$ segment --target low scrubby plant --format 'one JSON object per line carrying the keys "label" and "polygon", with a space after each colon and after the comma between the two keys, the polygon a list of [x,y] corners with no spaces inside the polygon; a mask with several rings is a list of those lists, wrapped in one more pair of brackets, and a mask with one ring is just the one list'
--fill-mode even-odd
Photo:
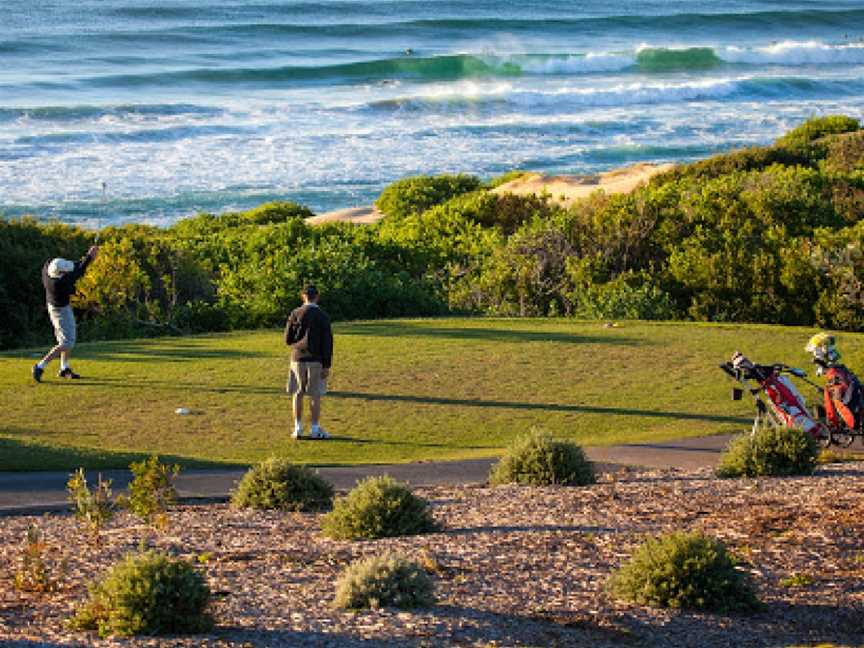
{"label": "low scrubby plant", "polygon": [[139,554],[129,554],[112,568],[104,578],[90,587],[90,598],[72,619],[70,625],[77,630],[96,630],[100,637],[194,633],[205,631],[212,627],[213,621],[208,611],[210,591],[202,575],[187,561],[173,559],[164,553],[149,551]]}
{"label": "low scrubby plant", "polygon": [[693,609],[720,612],[752,610],[758,607],[759,603],[751,584],[744,574],[735,568],[735,564],[723,543],[700,532],[675,532],[649,539],[638,548],[627,562],[611,577],[610,587],[614,595],[621,599],[653,607]]}
{"label": "low scrubby plant", "polygon": [[146,460],[139,462],[134,462],[129,466],[134,476],[128,487],[129,493],[125,503],[130,512],[142,519],[147,523],[160,528],[167,526],[167,509],[177,501],[177,493],[174,482],[180,471],[179,465],[170,466],[160,463],[158,456],[152,455]]}
{"label": "low scrubby plant", "polygon": [[51,576],[49,567],[45,559],[46,545],[41,532],[36,526],[30,525],[27,530],[20,556],[20,564],[14,575],[14,585],[19,591],[36,592],[46,592],[55,588],[55,583]]}
{"label": "low scrubby plant", "polygon": [[364,478],[347,496],[336,499],[333,510],[322,519],[322,531],[328,537],[341,540],[372,539],[419,534],[435,530],[436,526],[425,500],[414,495],[407,486],[399,483],[389,476]]}
{"label": "low scrubby plant", "polygon": [[96,486],[91,490],[88,484],[83,467],[79,469],[71,475],[67,483],[68,498],[71,504],[76,518],[83,522],[91,533],[98,539],[101,528],[112,519],[116,508],[111,489],[111,480],[103,480],[101,474],[97,477]]}
{"label": "low scrubby plant", "polygon": [[271,458],[248,470],[239,483],[231,498],[232,504],[239,507],[268,510],[313,511],[325,509],[331,507],[333,496],[333,486],[306,466],[295,465],[285,459]]}
{"label": "low scrubby plant", "polygon": [[595,477],[592,464],[587,459],[581,447],[571,442],[554,440],[548,433],[538,430],[533,430],[526,435],[520,436],[513,442],[499,462],[493,466],[489,478],[491,484],[496,485],[513,483],[527,485],[585,485],[594,483]]}
{"label": "low scrubby plant", "polygon": [[719,477],[727,478],[734,477],[787,476],[812,474],[816,466],[820,448],[813,436],[799,428],[783,428],[767,425],[759,427],[754,433],[740,435],[732,439],[720,459],[716,472]]}
{"label": "low scrubby plant", "polygon": [[349,565],[338,580],[334,605],[343,609],[356,609],[390,607],[405,609],[430,606],[434,604],[433,582],[425,570],[418,565],[397,554],[387,554],[356,561]]}

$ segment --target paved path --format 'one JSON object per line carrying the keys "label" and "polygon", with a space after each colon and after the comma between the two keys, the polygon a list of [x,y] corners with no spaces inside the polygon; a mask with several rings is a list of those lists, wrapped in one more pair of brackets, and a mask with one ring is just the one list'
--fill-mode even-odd
{"label": "paved path", "polygon": [[[716,465],[720,453],[729,440],[730,436],[713,436],[665,442],[589,448],[585,449],[587,456],[603,469],[619,465],[632,465],[659,468],[672,467],[690,469]],[[415,486],[481,483],[485,482],[494,459],[472,460],[381,465],[365,465],[319,468],[320,474],[334,485],[337,490],[349,490],[359,480],[368,476],[386,474]],[[68,509],[65,486],[70,473],[62,472],[0,472],[0,514],[39,513]],[[180,497],[185,500],[224,500],[245,471],[241,469],[184,470],[177,479],[177,486]],[[100,471],[104,478],[113,479],[113,491],[118,492],[125,488],[131,476],[128,470]],[[90,481],[96,471],[88,471]]]}

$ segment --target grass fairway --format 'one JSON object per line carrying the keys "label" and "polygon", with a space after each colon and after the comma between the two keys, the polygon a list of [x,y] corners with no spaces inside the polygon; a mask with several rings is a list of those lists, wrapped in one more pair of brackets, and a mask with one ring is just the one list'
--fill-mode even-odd
{"label": "grass fairway", "polygon": [[[50,367],[42,384],[32,382],[29,368],[43,349],[0,354],[0,471],[122,467],[153,451],[189,466],[251,463],[275,454],[311,464],[382,463],[495,456],[515,435],[535,426],[586,445],[644,442],[739,431],[749,426],[751,403],[729,401],[730,383],[716,367],[737,348],[760,362],[781,361],[808,367],[803,347],[812,329],[761,326],[625,322],[616,328],[562,319],[527,320],[445,319],[342,323],[336,326],[334,368],[322,422],[335,438],[327,442],[290,440],[290,401],[283,392],[288,357],[279,331],[272,330],[192,337],[82,344],[77,347],[73,365],[86,378],[73,382],[56,379],[57,363]],[[854,370],[864,367],[864,336],[844,333],[839,340],[844,359]],[[178,406],[193,410],[187,417],[174,414]]]}

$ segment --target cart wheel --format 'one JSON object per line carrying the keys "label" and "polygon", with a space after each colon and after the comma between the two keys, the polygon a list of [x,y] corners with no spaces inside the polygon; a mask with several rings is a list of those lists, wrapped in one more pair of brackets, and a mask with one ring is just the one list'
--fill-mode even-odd
{"label": "cart wheel", "polygon": [[832,442],[837,445],[843,448],[847,448],[851,446],[855,439],[855,435],[849,431],[844,430],[840,432],[833,432],[831,436],[832,436]]}
{"label": "cart wheel", "polygon": [[834,438],[834,433],[826,426],[820,424],[816,437],[817,441],[819,445],[823,448],[827,448],[831,446]]}

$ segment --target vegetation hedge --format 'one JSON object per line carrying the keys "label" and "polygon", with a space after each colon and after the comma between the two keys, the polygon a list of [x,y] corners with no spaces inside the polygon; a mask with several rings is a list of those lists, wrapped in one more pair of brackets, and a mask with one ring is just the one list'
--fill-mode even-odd
{"label": "vegetation hedge", "polygon": [[432,531],[437,528],[425,500],[414,495],[407,486],[397,482],[388,476],[364,478],[347,496],[335,500],[333,510],[322,518],[322,532],[328,537],[341,540],[371,539],[420,534]]}
{"label": "vegetation hedge", "polygon": [[628,562],[613,575],[610,581],[611,590],[617,597],[643,605],[668,608],[682,608],[721,612],[751,610],[758,607],[759,603],[751,584],[743,574],[735,569],[735,564],[722,543],[699,532],[674,532],[658,537],[649,539],[636,550]]}
{"label": "vegetation hedge", "polygon": [[716,472],[721,477],[727,478],[734,477],[782,476],[811,475],[816,467],[819,454],[819,446],[813,436],[799,428],[784,428],[766,425],[758,428],[754,434],[743,434],[733,438],[721,456]]}
{"label": "vegetation hedge", "polygon": [[428,574],[418,565],[397,554],[388,553],[353,562],[346,569],[337,582],[334,605],[339,608],[352,610],[356,609],[390,607],[405,609],[432,606],[435,601],[433,583]]}
{"label": "vegetation hedge", "polygon": [[238,507],[263,510],[314,511],[330,508],[334,491],[332,485],[310,469],[304,466],[296,465],[285,459],[271,458],[248,470],[241,479],[231,497],[232,504]]}
{"label": "vegetation hedge", "polygon": [[[139,224],[104,228],[99,234],[102,252],[81,281],[73,304],[79,318],[80,340],[171,334],[281,325],[290,310],[298,305],[301,285],[314,281],[322,292],[322,305],[335,320],[463,313],[527,316],[557,315],[596,318],[680,319],[795,324],[845,330],[864,330],[864,150],[864,132],[857,120],[839,115],[807,120],[769,146],[741,149],[675,168],[627,195],[594,195],[564,209],[541,197],[491,193],[507,175],[485,184],[473,176],[452,175],[406,178],[387,186],[376,203],[387,215],[379,225],[360,227],[345,223],[308,226],[309,209],[289,202],[268,203],[250,211],[196,215],[163,229]],[[93,240],[93,231],[27,219],[0,220],[0,308],[0,349],[52,343],[40,279],[40,267],[51,257],[81,258]]]}
{"label": "vegetation hedge", "polygon": [[490,484],[557,485],[574,486],[595,483],[595,477],[592,463],[588,461],[581,447],[571,442],[554,440],[549,434],[535,429],[528,434],[516,438],[500,461],[493,466],[489,478]]}
{"label": "vegetation hedge", "polygon": [[203,577],[186,561],[172,559],[164,553],[150,551],[140,554],[130,554],[114,566],[102,580],[91,586],[89,599],[73,618],[71,624],[76,629],[96,630],[100,637],[197,633],[209,630],[214,622],[208,611],[210,591]]}

